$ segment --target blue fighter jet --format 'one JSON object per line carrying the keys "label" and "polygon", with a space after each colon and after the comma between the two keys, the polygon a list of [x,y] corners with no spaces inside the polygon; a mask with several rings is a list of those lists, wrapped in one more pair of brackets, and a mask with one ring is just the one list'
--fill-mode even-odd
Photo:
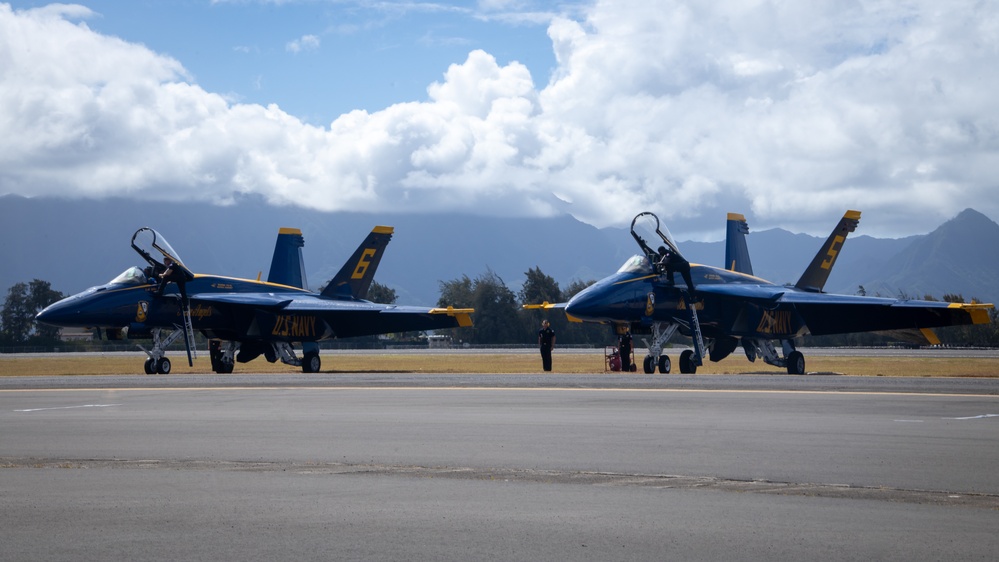
{"label": "blue fighter jet", "polygon": [[[164,349],[183,336],[189,364],[193,365],[195,329],[210,339],[211,366],[216,373],[232,373],[235,362],[248,362],[263,354],[268,361],[300,366],[306,374],[321,370],[318,341],[336,338],[470,326],[472,309],[401,306],[375,303],[365,300],[376,269],[394,230],[390,227],[375,227],[321,294],[308,290],[301,253],[304,242],[300,229],[280,228],[267,282],[196,273],[189,269],[162,235],[150,228],[140,228],[132,237],[131,246],[149,266],[132,267],[104,285],[97,286],[48,306],[36,316],[39,322],[62,327],[89,327],[103,329],[109,339],[152,339],[144,367],[147,374],[168,374],[172,368]],[[300,344],[303,357],[297,355],[292,344]]]}
{"label": "blue fighter jet", "polygon": [[[567,303],[531,305],[527,308],[563,308],[570,320],[612,324],[617,333],[628,332],[653,335],[643,365],[645,373],[669,373],[672,363],[662,348],[677,330],[693,340],[693,348],[684,350],[679,357],[680,373],[695,373],[706,356],[717,363],[741,346],[751,363],[759,356],[768,364],[785,368],[789,374],[805,374],[805,358],[795,347],[794,339],[809,334],[817,335],[889,331],[920,335],[931,343],[940,343],[930,328],[946,326],[988,323],[991,304],[968,304],[831,294],[822,290],[848,233],[856,229],[861,213],[848,211],[796,284],[781,286],[754,276],[745,239],[748,228],[742,215],[729,214],[725,269],[689,263],[680,252],[668,229],[650,212],[641,213],[632,221],[631,233],[643,253],[630,258],[616,273],[599,281],[575,295]],[[782,353],[778,353],[773,341],[780,342]]]}

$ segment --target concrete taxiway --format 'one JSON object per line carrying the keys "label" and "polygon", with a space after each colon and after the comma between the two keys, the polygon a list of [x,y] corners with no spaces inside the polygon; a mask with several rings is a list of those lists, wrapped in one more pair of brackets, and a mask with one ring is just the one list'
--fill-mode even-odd
{"label": "concrete taxiway", "polygon": [[652,378],[621,375],[385,375],[383,374],[8,378],[0,382],[0,490],[6,508],[0,512],[0,542],[8,559],[215,559],[222,558],[510,560],[721,559],[994,559],[999,543],[999,381],[983,379],[895,379],[847,377],[731,376]]}

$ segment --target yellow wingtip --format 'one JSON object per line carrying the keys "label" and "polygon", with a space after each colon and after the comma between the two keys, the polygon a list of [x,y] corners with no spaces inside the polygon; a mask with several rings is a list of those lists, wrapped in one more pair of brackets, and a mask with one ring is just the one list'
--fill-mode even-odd
{"label": "yellow wingtip", "polygon": [[458,322],[459,327],[469,327],[473,326],[471,314],[475,312],[473,308],[455,308],[451,305],[446,308],[434,308],[429,311],[430,314],[445,314],[456,318]]}

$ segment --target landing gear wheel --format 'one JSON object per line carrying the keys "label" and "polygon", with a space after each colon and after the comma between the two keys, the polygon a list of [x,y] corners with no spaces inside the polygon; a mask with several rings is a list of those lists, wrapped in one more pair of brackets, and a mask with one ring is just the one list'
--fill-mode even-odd
{"label": "landing gear wheel", "polygon": [[691,359],[693,355],[693,351],[688,349],[682,352],[679,359],[680,371],[683,374],[695,374],[696,372],[697,366],[692,363]]}
{"label": "landing gear wheel", "polygon": [[788,374],[797,375],[805,374],[805,360],[802,353],[798,351],[792,351],[787,358],[787,370]]}
{"label": "landing gear wheel", "polygon": [[643,362],[643,369],[646,374],[653,374],[655,371],[655,358],[651,356],[646,356]]}
{"label": "landing gear wheel", "polygon": [[321,360],[318,353],[310,352],[305,354],[302,365],[303,373],[318,373],[321,368]]}
{"label": "landing gear wheel", "polygon": [[234,369],[234,364],[230,362],[227,362],[220,360],[217,365],[213,370],[218,374],[231,374]]}
{"label": "landing gear wheel", "polygon": [[168,358],[164,357],[158,361],[156,365],[156,371],[160,374],[166,375],[171,373],[171,362]]}
{"label": "landing gear wheel", "polygon": [[662,354],[659,359],[659,372],[662,374],[669,374],[671,367],[671,361],[668,355]]}
{"label": "landing gear wheel", "polygon": [[152,359],[147,359],[144,364],[144,370],[145,374],[150,375],[154,374],[156,372],[154,362]]}

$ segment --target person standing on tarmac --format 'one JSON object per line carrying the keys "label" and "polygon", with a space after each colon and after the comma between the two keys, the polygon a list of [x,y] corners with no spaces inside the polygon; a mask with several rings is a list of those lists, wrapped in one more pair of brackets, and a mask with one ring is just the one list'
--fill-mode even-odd
{"label": "person standing on tarmac", "polygon": [[542,320],[542,327],[538,333],[538,343],[543,364],[543,370],[549,373],[552,369],[552,350],[554,349],[556,338],[554,330],[551,328],[548,320]]}
{"label": "person standing on tarmac", "polygon": [[619,353],[621,361],[621,371],[628,372],[633,370],[631,361],[633,346],[632,336],[629,330],[620,336],[619,341]]}

